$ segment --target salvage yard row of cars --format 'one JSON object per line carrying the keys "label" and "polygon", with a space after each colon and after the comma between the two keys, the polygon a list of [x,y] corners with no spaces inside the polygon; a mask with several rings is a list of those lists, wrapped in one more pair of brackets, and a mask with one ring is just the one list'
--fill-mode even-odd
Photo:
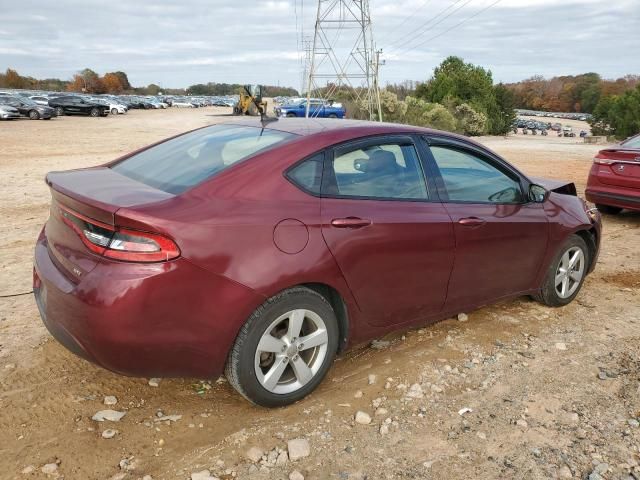
{"label": "salvage yard row of cars", "polygon": [[100,95],[93,95],[57,92],[23,91],[9,91],[0,91],[0,120],[9,120],[24,117],[34,120],[48,120],[57,116],[68,115],[84,115],[95,117],[124,114],[131,109],[163,109],[171,107],[194,108],[209,106],[218,106],[233,107],[237,101],[237,96],[207,97],[173,96]]}

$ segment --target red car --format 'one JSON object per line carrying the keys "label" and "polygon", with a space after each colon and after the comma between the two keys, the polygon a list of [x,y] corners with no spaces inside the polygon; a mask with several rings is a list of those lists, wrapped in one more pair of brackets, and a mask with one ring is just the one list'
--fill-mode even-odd
{"label": "red car", "polygon": [[616,214],[625,209],[640,211],[640,133],[617,145],[601,150],[596,156],[589,175],[586,192],[586,198],[595,204],[603,213]]}
{"label": "red car", "polygon": [[480,144],[454,134],[401,125],[322,119],[283,119],[267,123],[248,119],[192,131],[133,153],[104,166],[49,174],[46,179],[52,194],[51,215],[36,243],[33,290],[44,322],[52,334],[71,351],[112,371],[139,376],[183,376],[213,378],[224,372],[232,385],[249,400],[263,406],[285,405],[304,397],[320,383],[338,351],[397,329],[429,323],[507,297],[530,295],[549,306],[562,306],[573,300],[597,261],[600,239],[600,217],[576,196],[575,185],[529,178]]}

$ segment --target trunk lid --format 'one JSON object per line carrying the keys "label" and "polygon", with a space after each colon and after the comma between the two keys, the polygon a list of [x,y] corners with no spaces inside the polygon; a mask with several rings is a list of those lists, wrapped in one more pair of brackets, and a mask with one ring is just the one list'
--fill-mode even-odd
{"label": "trunk lid", "polygon": [[61,271],[67,275],[69,279],[75,282],[95,268],[101,257],[88,249],[77,232],[69,224],[69,212],[77,217],[84,218],[94,224],[109,227],[116,225],[116,213],[119,209],[146,205],[173,198],[172,194],[159,190],[121,175],[106,167],[95,168],[62,172],[52,172],[47,175],[46,182],[50,188],[52,196],[50,216],[45,226],[45,233],[51,258]]}
{"label": "trunk lid", "polygon": [[600,181],[605,184],[627,188],[640,189],[640,150],[619,148],[620,149],[606,149],[599,152],[596,158],[602,160],[613,163],[607,165],[599,163],[597,174]]}

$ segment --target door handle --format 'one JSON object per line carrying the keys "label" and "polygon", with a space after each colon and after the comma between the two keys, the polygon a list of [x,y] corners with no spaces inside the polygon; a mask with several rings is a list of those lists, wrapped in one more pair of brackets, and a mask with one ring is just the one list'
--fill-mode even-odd
{"label": "door handle", "polygon": [[467,218],[462,218],[458,220],[458,223],[464,226],[468,226],[472,227],[476,226],[480,226],[486,223],[487,222],[483,219],[476,217],[465,217]]}
{"label": "door handle", "polygon": [[352,228],[352,229],[365,227],[372,224],[371,220],[354,217],[347,217],[345,218],[338,218],[331,221],[331,226],[338,228]]}

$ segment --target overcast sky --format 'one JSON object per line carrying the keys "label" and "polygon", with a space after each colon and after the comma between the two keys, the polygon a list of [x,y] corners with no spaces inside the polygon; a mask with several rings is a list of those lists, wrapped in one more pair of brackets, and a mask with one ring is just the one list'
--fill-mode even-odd
{"label": "overcast sky", "polygon": [[[277,84],[300,88],[302,75],[300,37],[313,34],[317,2],[300,0],[253,1],[189,0],[110,0],[106,2],[87,0],[0,0],[0,68],[13,67],[24,75],[68,79],[78,70],[88,66],[99,73],[118,70],[126,71],[134,87],[156,82],[164,87],[183,87],[196,83],[216,82]],[[454,54],[490,69],[497,81],[517,81],[537,74],[549,76],[595,71],[607,78],[640,73],[640,0],[497,0],[392,0],[370,0],[374,36],[377,46],[383,49],[386,63],[381,69],[381,83],[427,79],[441,59]]]}

